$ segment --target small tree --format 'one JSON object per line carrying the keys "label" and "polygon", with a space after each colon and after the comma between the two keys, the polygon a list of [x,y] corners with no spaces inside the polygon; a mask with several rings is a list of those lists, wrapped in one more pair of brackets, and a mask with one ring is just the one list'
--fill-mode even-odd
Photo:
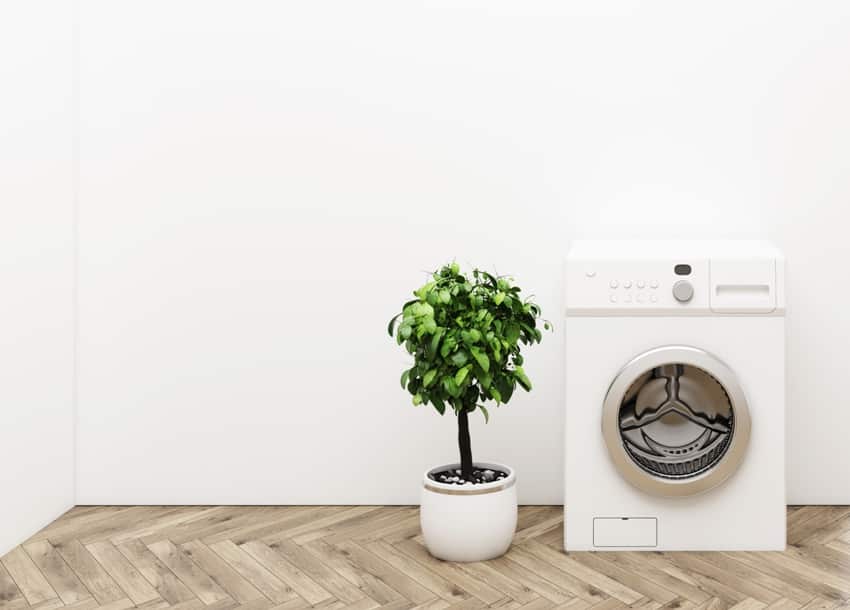
{"label": "small tree", "polygon": [[[489,414],[483,402],[494,400],[497,405],[509,402],[517,385],[530,392],[532,385],[522,366],[521,344],[540,343],[542,335],[536,324],[542,312],[534,302],[520,299],[520,288],[512,285],[510,278],[475,269],[471,279],[461,273],[457,263],[450,263],[434,273],[431,280],[413,293],[417,298],[404,304],[401,312],[390,321],[387,332],[414,357],[413,366],[402,373],[401,384],[413,397],[413,405],[430,404],[442,415],[450,405],[458,419],[458,439],[463,479],[470,481],[474,475],[468,423],[468,414],[479,408],[488,422]],[[544,328],[548,330],[551,325],[544,320]]]}

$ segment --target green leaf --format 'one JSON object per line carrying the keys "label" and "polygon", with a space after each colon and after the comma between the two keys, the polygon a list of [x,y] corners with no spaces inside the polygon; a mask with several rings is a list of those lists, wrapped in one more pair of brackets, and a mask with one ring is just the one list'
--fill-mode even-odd
{"label": "green leaf", "polygon": [[446,304],[448,304],[451,300],[451,295],[448,289],[441,289],[439,293],[439,298],[441,303]]}
{"label": "green leaf", "polygon": [[442,378],[442,383],[445,390],[448,394],[454,398],[456,398],[460,395],[460,391],[453,377],[447,376]]}
{"label": "green leaf", "polygon": [[464,350],[460,350],[453,354],[451,358],[452,363],[459,367],[463,366],[467,363],[468,359],[468,354]]}
{"label": "green leaf", "polygon": [[473,365],[467,365],[457,371],[454,378],[456,385],[460,386],[466,378],[469,372]]}
{"label": "green leaf", "polygon": [[501,394],[497,388],[492,386],[489,390],[490,394],[497,403],[497,404],[502,402],[502,398]]}
{"label": "green leaf", "polygon": [[422,300],[426,299],[428,294],[434,286],[436,282],[429,282],[418,289],[413,293]]}
{"label": "green leaf", "polygon": [[493,301],[494,301],[495,305],[499,305],[505,300],[505,296],[506,296],[504,292],[498,291],[494,297]]}
{"label": "green leaf", "polygon": [[445,332],[445,328],[440,327],[436,329],[436,330],[431,340],[430,347],[430,351],[431,355],[436,354],[439,344],[439,343]]}
{"label": "green leaf", "polygon": [[458,274],[460,269],[458,264],[456,262],[452,262],[450,266],[450,269],[453,275],[457,275]]}
{"label": "green leaf", "polygon": [[443,401],[439,397],[433,396],[429,399],[437,411],[442,415],[445,413],[445,405]]}
{"label": "green leaf", "polygon": [[401,387],[406,390],[411,370],[406,370],[402,373],[401,378]]}
{"label": "green leaf", "polygon": [[481,338],[481,334],[478,330],[473,328],[468,331],[462,331],[461,336],[465,343],[470,344],[477,343]]}
{"label": "green leaf", "polygon": [[412,332],[412,327],[408,324],[404,323],[399,329],[400,334],[403,339],[407,339],[411,336]]}
{"label": "green leaf", "polygon": [[423,387],[428,388],[432,384],[435,377],[437,373],[437,369],[431,369],[424,374],[423,379]]}
{"label": "green leaf", "polygon": [[399,313],[390,320],[387,328],[389,336],[393,337],[394,333],[394,326],[396,321],[399,317],[403,315],[402,313]]}
{"label": "green leaf", "polygon": [[487,373],[480,370],[476,372],[476,376],[482,388],[488,389],[492,381],[492,377]]}
{"label": "green leaf", "polygon": [[507,341],[511,344],[515,344],[520,336],[521,329],[519,325],[513,322],[508,324],[505,328],[505,332],[504,336]]}
{"label": "green leaf", "polygon": [[426,334],[433,334],[437,329],[437,325],[433,317],[426,317],[422,323],[422,328]]}
{"label": "green leaf", "polygon": [[422,404],[422,398],[421,394],[418,393],[414,395],[412,400],[414,405],[418,406]]}
{"label": "green leaf", "polygon": [[488,411],[484,405],[478,405],[478,407],[482,412],[484,416],[485,420],[485,423],[489,423],[489,415]]}
{"label": "green leaf", "polygon": [[514,372],[514,376],[519,383],[526,391],[530,391],[532,388],[531,382],[525,373],[522,367],[517,366]]}
{"label": "green leaf", "polygon": [[455,338],[451,336],[447,336],[443,343],[442,347],[440,349],[440,354],[442,358],[446,358],[452,350],[456,346],[456,342]]}
{"label": "green leaf", "polygon": [[485,373],[489,372],[490,362],[488,356],[476,347],[471,347],[470,351],[473,357]]}

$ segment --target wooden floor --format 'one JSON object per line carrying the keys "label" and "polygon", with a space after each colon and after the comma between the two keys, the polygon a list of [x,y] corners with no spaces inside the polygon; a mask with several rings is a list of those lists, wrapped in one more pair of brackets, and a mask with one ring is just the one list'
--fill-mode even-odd
{"label": "wooden floor", "polygon": [[0,560],[0,607],[12,609],[37,608],[111,609],[139,608],[222,609],[241,607],[253,609],[318,607],[327,608],[589,608],[833,608],[850,604],[850,507],[790,507],[786,553],[566,553],[562,551],[562,511],[555,507],[522,507],[514,545],[506,557],[480,564],[452,564],[431,559],[422,545],[416,507],[77,507]]}

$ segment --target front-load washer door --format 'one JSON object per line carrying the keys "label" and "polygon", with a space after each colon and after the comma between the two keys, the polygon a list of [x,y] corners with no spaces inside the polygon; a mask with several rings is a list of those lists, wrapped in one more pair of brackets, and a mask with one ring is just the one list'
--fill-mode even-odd
{"label": "front-load washer door", "polygon": [[750,414],[744,393],[731,369],[716,357],[698,348],[674,345],[655,348],[638,356],[625,365],[612,382],[603,405],[602,430],[609,453],[619,473],[630,483],[646,493],[663,496],[688,496],[700,493],[720,484],[736,471],[744,458],[749,441],[751,423]]}

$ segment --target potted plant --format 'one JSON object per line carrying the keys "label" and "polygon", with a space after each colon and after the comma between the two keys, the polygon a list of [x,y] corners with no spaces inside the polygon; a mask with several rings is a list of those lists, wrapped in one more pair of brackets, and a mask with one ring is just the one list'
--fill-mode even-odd
{"label": "potted plant", "polygon": [[[424,474],[420,518],[425,544],[434,557],[455,561],[480,561],[500,556],[509,548],[516,527],[517,505],[514,469],[501,463],[473,462],[469,432],[469,415],[478,409],[489,422],[489,412],[484,403],[493,401],[498,405],[509,402],[517,385],[530,392],[532,385],[523,368],[521,346],[541,342],[542,332],[536,327],[542,313],[538,305],[520,296],[520,288],[513,285],[510,278],[475,269],[471,278],[461,272],[457,263],[450,263],[433,274],[431,280],[414,292],[416,298],[404,304],[401,312],[390,321],[388,331],[413,357],[413,365],[401,374],[401,384],[412,396],[413,405],[431,404],[442,416],[449,409],[457,418],[460,461],[431,468]],[[549,322],[543,321],[544,328],[549,329]]]}

